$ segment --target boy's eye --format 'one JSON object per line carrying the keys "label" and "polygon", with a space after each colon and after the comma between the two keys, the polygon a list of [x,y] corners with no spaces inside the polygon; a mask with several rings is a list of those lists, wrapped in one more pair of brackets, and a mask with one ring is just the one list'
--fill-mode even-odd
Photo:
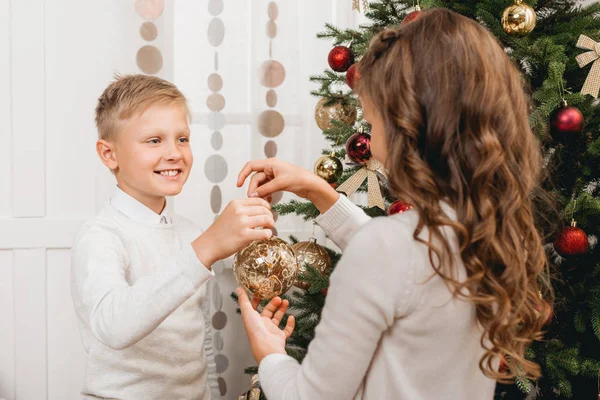
{"label": "boy's eye", "polygon": [[183,143],[185,142],[189,142],[189,138],[187,137],[183,137],[179,138],[179,141]]}
{"label": "boy's eye", "polygon": [[156,144],[160,143],[160,140],[158,138],[154,138],[149,140],[148,139],[147,143]]}

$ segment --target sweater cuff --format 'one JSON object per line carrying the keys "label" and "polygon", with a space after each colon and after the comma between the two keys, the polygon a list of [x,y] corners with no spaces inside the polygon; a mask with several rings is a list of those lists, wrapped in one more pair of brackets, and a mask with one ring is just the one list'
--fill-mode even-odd
{"label": "sweater cuff", "polygon": [[214,276],[214,271],[205,267],[198,258],[191,244],[189,244],[182,249],[179,255],[179,259],[180,265],[184,265],[183,273],[189,280],[195,289],[197,289],[201,286],[213,276]]}
{"label": "sweater cuff", "polygon": [[281,376],[289,376],[290,374],[283,371],[287,369],[297,369],[301,367],[297,360],[286,354],[278,354],[271,354],[265,357],[260,363],[258,372],[260,384],[265,394],[277,390],[276,386],[279,381]]}
{"label": "sweater cuff", "polygon": [[349,215],[352,215],[355,207],[356,207],[344,194],[340,194],[339,198],[331,208],[321,215],[317,216],[316,221],[323,230],[329,235],[333,234],[336,231],[348,220]]}
{"label": "sweater cuff", "polygon": [[356,205],[344,195],[340,195],[336,203],[326,212],[315,219],[318,225],[325,231],[326,235],[336,243],[342,250],[346,247],[347,243],[352,236],[359,228],[370,220],[370,217],[366,215],[362,209]]}

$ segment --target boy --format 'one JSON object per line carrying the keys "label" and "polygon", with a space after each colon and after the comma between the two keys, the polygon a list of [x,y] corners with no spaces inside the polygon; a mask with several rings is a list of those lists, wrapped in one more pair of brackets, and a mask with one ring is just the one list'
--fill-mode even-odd
{"label": "boy", "polygon": [[190,221],[166,212],[166,197],[179,194],[189,175],[193,160],[189,143],[190,137],[186,99],[175,86],[159,78],[142,75],[120,76],[104,90],[96,109],[96,121],[99,137],[96,147],[100,159],[113,173],[117,181],[116,194],[98,216],[86,222],[76,236],[72,252],[72,294],[84,346],[88,354],[86,377],[82,394],[84,399],[194,399],[205,400],[219,397],[209,335],[210,323],[204,316],[208,307],[204,284],[213,274],[211,264],[233,254],[250,242],[272,236],[270,229],[256,230],[257,227],[272,227],[274,223],[269,204],[263,199],[244,199],[230,202],[220,216],[204,233]]}

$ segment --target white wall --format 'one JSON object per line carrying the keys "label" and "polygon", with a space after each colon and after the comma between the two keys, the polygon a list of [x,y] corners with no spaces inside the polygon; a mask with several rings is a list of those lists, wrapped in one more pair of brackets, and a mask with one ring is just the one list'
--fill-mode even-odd
{"label": "white wall", "polygon": [[[74,0],[0,0],[0,400],[78,400],[86,361],[71,303],[69,286],[70,248],[74,232],[105,203],[115,187],[112,177],[98,161],[94,151],[95,133],[93,114],[96,100],[115,72],[138,73],[136,51],[146,43],[138,31],[144,19],[136,13],[133,1],[112,0],[97,2]],[[213,48],[207,41],[208,24],[213,17],[207,10],[212,0],[174,0],[166,2],[164,13],[153,22],[158,28],[158,38],[152,42],[162,53],[164,64],[158,75],[175,82],[190,99],[193,115],[193,147],[196,165],[184,192],[169,206],[203,226],[208,226],[215,217],[210,205],[210,193],[213,186],[205,174],[205,158],[218,153],[226,160],[228,174],[219,184],[224,204],[245,193],[234,185],[236,174],[247,159],[264,157],[263,147],[266,140],[256,130],[257,115],[268,108],[265,102],[266,89],[259,83],[259,65],[268,58],[269,40],[265,34],[268,0],[232,0],[225,2],[221,18],[226,29],[222,45]],[[284,64],[287,79],[276,89],[279,100],[275,109],[285,116],[286,128],[276,139],[278,156],[311,169],[324,142],[312,119],[315,100],[309,96],[308,75],[322,71],[331,44],[314,38],[327,20],[342,26],[352,25],[358,16],[351,11],[351,0],[279,1],[278,36],[272,40],[272,57]],[[226,313],[228,321],[224,329],[217,331],[223,343],[221,365],[226,399],[233,399],[248,387],[248,378],[243,375],[243,368],[252,364],[243,330],[229,295],[236,285],[227,263],[219,266],[216,285],[212,286],[211,306]],[[210,93],[205,82],[214,69],[214,53],[219,53],[219,73],[223,76],[226,126],[221,130],[224,145],[218,150],[212,149],[206,100]],[[283,238],[290,232],[306,238],[313,227],[288,217],[278,219],[277,229]]]}

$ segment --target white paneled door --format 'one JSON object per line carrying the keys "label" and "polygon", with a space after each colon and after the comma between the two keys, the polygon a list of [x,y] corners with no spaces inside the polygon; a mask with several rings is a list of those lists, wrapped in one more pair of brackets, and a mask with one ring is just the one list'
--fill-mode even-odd
{"label": "white paneled door", "polygon": [[[113,187],[112,177],[98,162],[94,147],[96,136],[93,117],[96,99],[115,73],[137,73],[136,53],[142,42],[139,31],[142,18],[135,12],[133,2],[114,0],[99,2],[83,2],[74,0],[0,0],[0,400],[79,400],[85,371],[85,357],[70,296],[70,248],[75,233],[83,221],[96,213],[98,206],[105,203]],[[171,16],[154,21],[163,34],[172,20],[172,5],[169,1],[165,14]],[[156,42],[157,48],[172,47],[173,36],[164,34]],[[172,56],[165,60],[161,75],[172,80]]]}

